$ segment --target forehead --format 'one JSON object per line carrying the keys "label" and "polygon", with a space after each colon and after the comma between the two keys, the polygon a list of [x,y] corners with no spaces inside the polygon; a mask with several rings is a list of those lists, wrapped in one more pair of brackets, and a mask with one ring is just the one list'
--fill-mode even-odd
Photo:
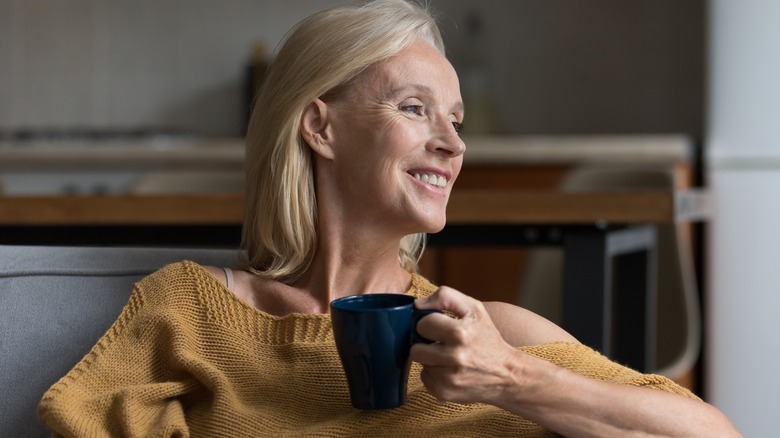
{"label": "forehead", "polygon": [[416,88],[428,90],[438,93],[444,93],[443,96],[460,99],[457,75],[448,60],[433,46],[429,43],[424,41],[417,41],[402,51],[396,56],[381,62],[377,64],[365,72],[362,83],[375,92],[383,94],[391,94],[406,88]]}

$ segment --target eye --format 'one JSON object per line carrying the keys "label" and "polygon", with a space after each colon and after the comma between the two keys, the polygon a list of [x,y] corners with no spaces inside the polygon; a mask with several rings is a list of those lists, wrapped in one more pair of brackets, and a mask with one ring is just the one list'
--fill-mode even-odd
{"label": "eye", "polygon": [[464,128],[464,124],[459,122],[452,122],[452,124],[457,134],[461,134],[462,133]]}
{"label": "eye", "polygon": [[404,112],[419,115],[423,114],[423,105],[411,104],[409,105],[403,105],[399,108]]}

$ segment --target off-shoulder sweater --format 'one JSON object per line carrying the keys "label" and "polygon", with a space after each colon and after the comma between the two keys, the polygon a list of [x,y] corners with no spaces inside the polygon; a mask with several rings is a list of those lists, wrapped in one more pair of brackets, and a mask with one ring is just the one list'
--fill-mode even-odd
{"label": "off-shoulder sweater", "polygon": [[[248,306],[198,264],[186,261],[167,266],[137,283],[121,315],[86,356],[44,394],[39,406],[39,417],[56,435],[85,437],[110,436],[149,437],[189,436],[226,437],[259,436],[555,436],[550,431],[501,409],[483,404],[441,403],[427,392],[420,379],[421,365],[413,363],[409,379],[407,404],[399,408],[379,411],[358,410],[351,407],[346,382],[336,351],[329,314],[293,314],[279,318]],[[568,342],[521,348],[526,352],[588,377],[631,385],[645,386],[693,397],[687,390],[660,376],[642,374],[614,363],[585,346]],[[412,287],[406,293],[417,297],[428,296],[437,288],[420,276],[414,276]]]}

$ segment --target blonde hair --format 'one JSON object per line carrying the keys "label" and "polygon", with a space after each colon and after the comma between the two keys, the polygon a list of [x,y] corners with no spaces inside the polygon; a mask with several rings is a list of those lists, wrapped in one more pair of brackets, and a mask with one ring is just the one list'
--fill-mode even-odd
{"label": "blonde hair", "polygon": [[[317,203],[314,185],[312,152],[299,133],[299,125],[304,110],[315,98],[337,94],[368,67],[394,56],[417,40],[427,40],[444,54],[444,45],[435,20],[426,9],[403,0],[377,0],[366,3],[332,8],[312,15],[295,26],[276,55],[262,88],[254,104],[246,138],[246,170],[245,207],[242,246],[246,253],[244,268],[262,276],[290,283],[300,277],[311,264],[317,245]],[[425,234],[406,235],[400,242],[399,263],[406,271],[415,272],[425,244]]]}

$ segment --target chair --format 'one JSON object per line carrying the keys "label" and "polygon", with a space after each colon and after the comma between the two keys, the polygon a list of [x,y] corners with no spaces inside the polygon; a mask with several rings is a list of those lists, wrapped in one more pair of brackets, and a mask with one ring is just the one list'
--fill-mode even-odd
{"label": "chair", "polygon": [[[701,346],[701,311],[688,230],[684,224],[664,224],[658,226],[657,266],[658,270],[658,306],[656,368],[651,371],[677,380],[693,368],[699,355]],[[517,303],[557,323],[561,323],[561,283],[562,255],[559,250],[543,248],[532,250],[518,290]],[[599,167],[582,167],[572,171],[561,184],[562,190],[577,191],[674,188],[674,176],[671,169],[663,168],[653,169],[635,168]]]}
{"label": "chair", "polygon": [[0,394],[0,437],[26,437],[49,436],[48,432],[36,417],[37,405],[44,392],[80,360],[116,319],[131,293],[133,283],[169,263],[186,259],[205,265],[235,266],[238,251],[219,249],[75,247],[0,246]]}

